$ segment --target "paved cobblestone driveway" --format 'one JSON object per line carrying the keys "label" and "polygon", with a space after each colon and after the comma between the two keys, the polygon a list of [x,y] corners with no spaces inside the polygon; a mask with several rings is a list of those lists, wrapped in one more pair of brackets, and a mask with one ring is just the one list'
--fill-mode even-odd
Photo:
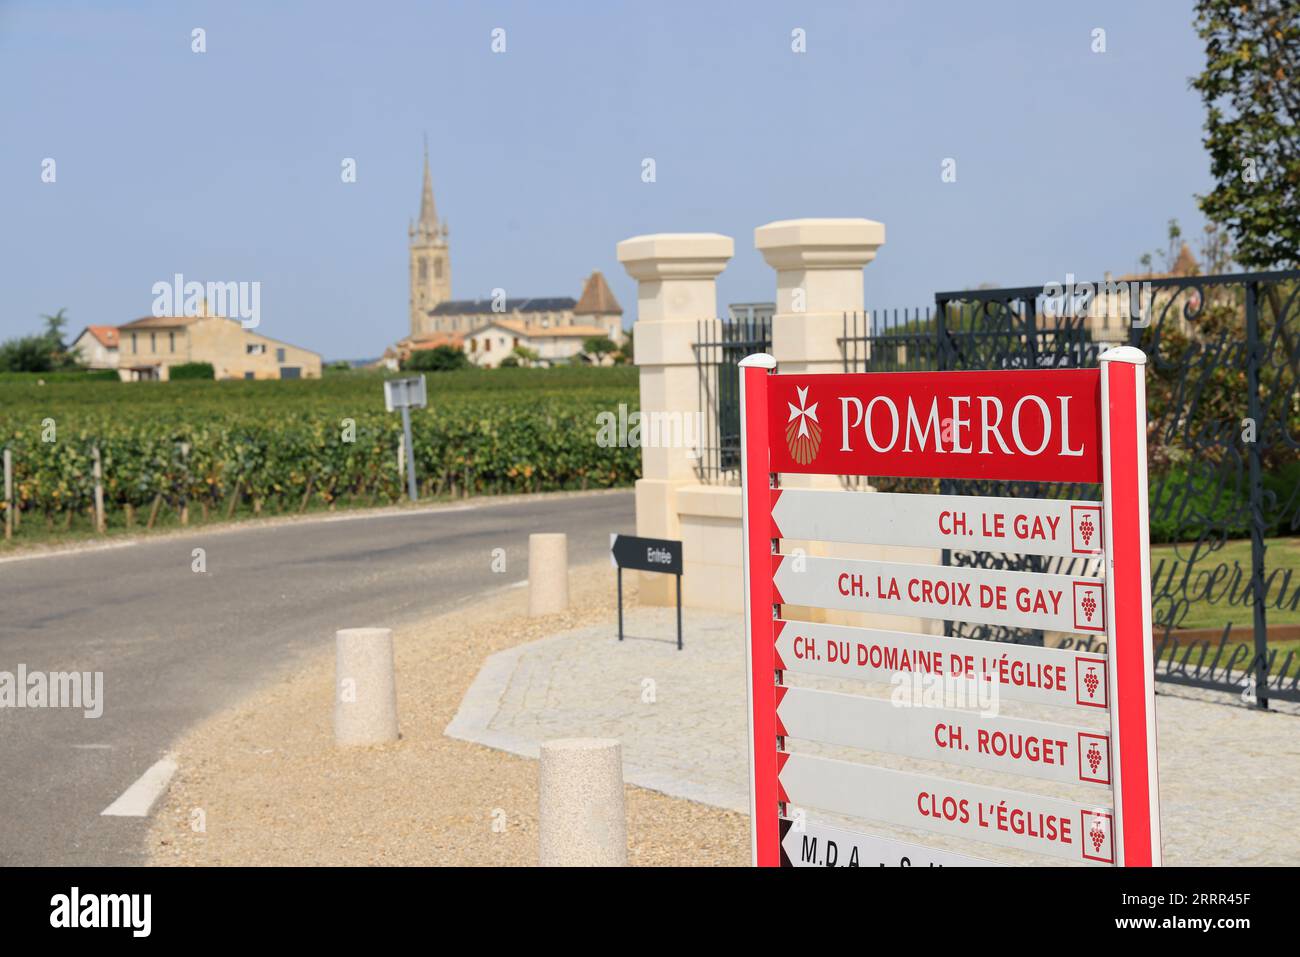
{"label": "paved cobblestone driveway", "polygon": [[[451,736],[534,757],[539,742],[556,736],[609,736],[622,740],[628,782],[734,810],[748,810],[743,628],[738,617],[686,610],[685,650],[675,649],[673,610],[648,608],[629,613],[624,643],[616,641],[614,626],[579,629],[500,653],[487,661],[448,731]],[[1171,865],[1300,864],[1300,717],[1292,713],[1261,713],[1221,699],[1170,687],[1157,700],[1165,861]],[[1096,798],[1075,786],[791,741],[790,748],[1087,802]],[[808,812],[809,818],[1010,863],[1053,863],[1048,859],[977,843]],[[1004,715],[1089,724],[1071,711],[1004,702]],[[889,687],[802,679],[799,684],[885,696]]]}

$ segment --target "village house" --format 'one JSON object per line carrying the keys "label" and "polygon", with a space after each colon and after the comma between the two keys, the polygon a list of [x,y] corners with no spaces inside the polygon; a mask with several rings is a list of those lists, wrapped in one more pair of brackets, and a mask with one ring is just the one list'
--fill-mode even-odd
{"label": "village house", "polygon": [[117,369],[119,358],[119,333],[116,327],[109,325],[90,325],[83,330],[72,343],[70,350],[85,367],[96,370]]}
{"label": "village house", "polygon": [[204,362],[212,364],[216,379],[291,379],[320,377],[322,365],[320,354],[276,340],[245,328],[236,319],[203,314],[195,316],[148,316],[117,327],[119,342],[117,368],[122,381],[168,380],[170,367],[180,364]]}
{"label": "village house", "polygon": [[[579,354],[584,354],[584,345],[589,339],[608,337],[603,328],[598,326],[574,325],[551,328],[530,328],[519,322],[503,319],[481,326],[465,337],[462,348],[474,365],[486,368],[495,368],[519,346],[537,355],[536,362],[541,365],[552,365],[568,361]],[[587,360],[593,363],[601,361],[599,356],[586,356]]]}

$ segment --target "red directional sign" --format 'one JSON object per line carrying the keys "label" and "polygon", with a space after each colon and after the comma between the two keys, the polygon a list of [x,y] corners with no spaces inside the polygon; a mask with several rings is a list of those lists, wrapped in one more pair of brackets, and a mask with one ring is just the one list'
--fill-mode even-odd
{"label": "red directional sign", "polygon": [[773,538],[1006,552],[1010,553],[1085,558],[1102,554],[1102,511],[1098,502],[1045,499],[1023,499],[906,493],[874,493],[796,489],[772,489]]}
{"label": "red directional sign", "polygon": [[1097,369],[819,375],[786,375],[775,377],[768,390],[767,438],[772,472],[1097,483],[1102,476],[1101,421],[1099,413],[1100,377]]}
{"label": "red directional sign", "polygon": [[1107,656],[1101,653],[852,627],[792,620],[774,621],[775,670],[888,684],[900,675],[973,683],[978,697],[979,685],[996,685],[996,699],[1031,702],[1098,713],[1108,708]]}
{"label": "red directional sign", "polygon": [[802,556],[772,555],[774,603],[975,622],[1060,631],[1105,634],[1105,583],[1098,579],[967,567],[922,565]]}
{"label": "red directional sign", "polygon": [[925,847],[878,836],[857,833],[818,823],[782,818],[780,822],[781,867],[980,867],[1001,866],[992,862],[949,851]]}
{"label": "red directional sign", "polygon": [[991,843],[1081,863],[1114,864],[1113,809],[1107,804],[1081,804],[1012,790],[788,752],[778,752],[778,798],[783,804],[812,808]]}
{"label": "red directional sign", "polygon": [[[795,805],[1028,850],[1077,862],[1146,866],[1160,863],[1146,465],[1145,356],[1127,346],[1101,355],[1101,369],[775,376],[771,356],[752,356],[741,362],[741,449],[754,863],[772,867],[790,858],[788,819]],[[1101,502],[781,488],[781,473],[973,479],[1102,484]],[[959,622],[1094,635],[1106,642],[1106,653],[1023,646],[793,620],[801,607],[926,618],[928,632]],[[1112,800],[1094,805],[815,756],[800,741],[953,765],[953,774],[1000,772],[1107,790]],[[1106,713],[1110,728],[1002,716],[986,698],[993,696],[1066,708],[1082,722]],[[784,671],[893,684],[890,700],[786,685]],[[1045,572],[1000,570],[984,560],[952,562],[953,552],[1041,555]],[[872,545],[929,549],[933,564],[885,561],[857,550]],[[811,840],[797,844],[803,862],[825,865],[839,854]],[[801,542],[851,542],[854,558],[830,557]],[[862,853],[878,836],[857,834],[847,844]]]}
{"label": "red directional sign", "polygon": [[799,688],[776,687],[778,735],[848,746],[870,751],[914,756],[943,763],[1009,772],[1024,776],[1078,784],[1110,786],[1109,735],[1097,729],[1005,717],[955,708],[926,706],[923,702],[927,690],[917,683],[915,701],[903,695],[880,698]]}

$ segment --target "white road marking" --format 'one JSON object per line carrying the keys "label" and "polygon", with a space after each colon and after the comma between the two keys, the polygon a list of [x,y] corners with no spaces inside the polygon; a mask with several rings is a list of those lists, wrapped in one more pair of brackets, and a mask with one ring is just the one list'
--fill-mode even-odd
{"label": "white road marking", "polygon": [[98,750],[111,750],[113,746],[109,744],[75,744],[71,746],[75,749]]}
{"label": "white road marking", "polygon": [[168,785],[178,766],[171,754],[167,754],[153,765],[116,800],[102,812],[100,816],[146,817],[154,804]]}

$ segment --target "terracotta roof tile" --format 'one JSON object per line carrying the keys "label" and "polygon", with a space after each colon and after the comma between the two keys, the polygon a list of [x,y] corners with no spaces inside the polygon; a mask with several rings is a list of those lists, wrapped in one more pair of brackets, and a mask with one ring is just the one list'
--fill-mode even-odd
{"label": "terracotta roof tile", "polygon": [[[108,348],[117,348],[119,343],[119,333],[116,327],[109,325],[88,325],[82,334],[89,332],[99,343]],[[81,338],[80,334],[77,338]]]}
{"label": "terracotta roof tile", "polygon": [[463,343],[463,336],[459,334],[447,333],[434,333],[411,338],[408,342],[408,350],[413,351],[421,351],[434,349],[443,346],[450,346],[460,349]]}

